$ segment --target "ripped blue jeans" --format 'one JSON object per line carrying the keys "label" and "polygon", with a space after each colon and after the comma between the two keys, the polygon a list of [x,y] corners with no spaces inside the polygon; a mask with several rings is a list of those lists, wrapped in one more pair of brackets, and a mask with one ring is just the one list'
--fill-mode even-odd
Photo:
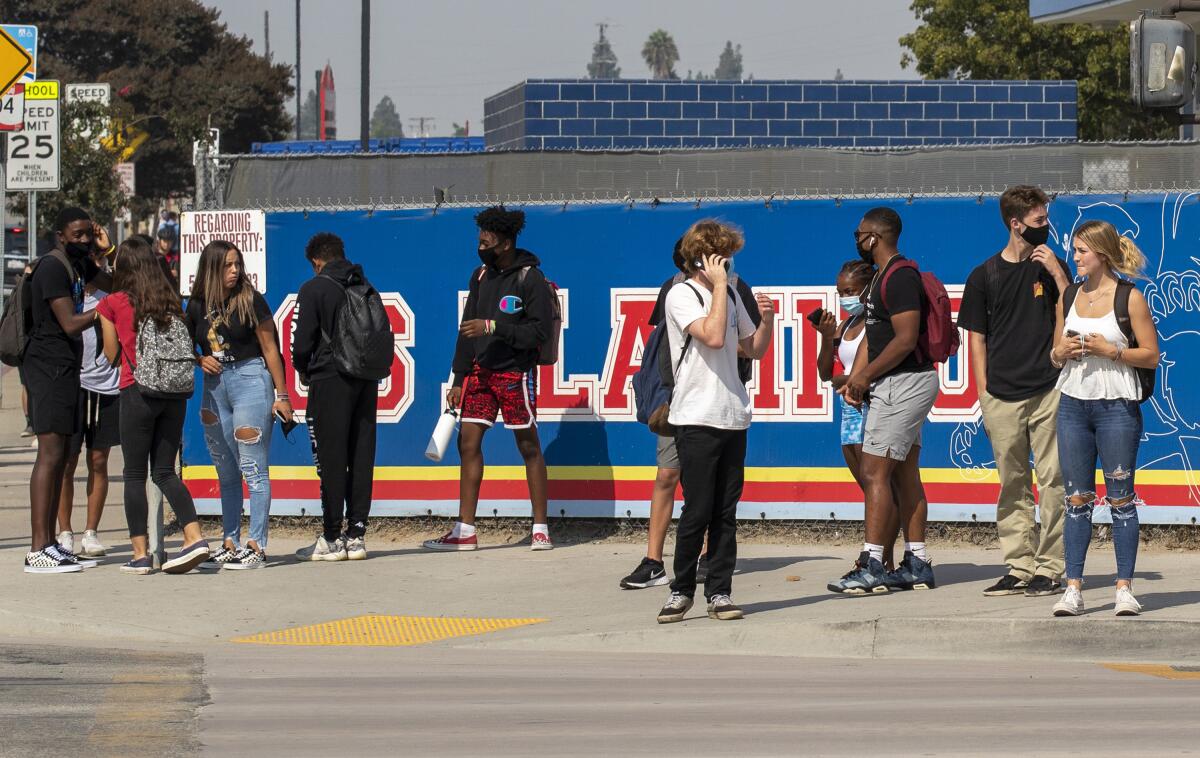
{"label": "ripped blue jeans", "polygon": [[220,375],[204,375],[201,419],[209,452],[218,475],[222,507],[223,536],[240,546],[241,519],[243,508],[243,478],[249,491],[250,521],[249,538],[265,551],[267,544],[271,489],[269,477],[269,452],[273,421],[271,410],[274,398],[272,381],[262,358],[253,358],[224,364]]}
{"label": "ripped blue jeans", "polygon": [[[1064,394],[1060,402],[1057,419],[1058,448],[1066,496],[1066,519],[1064,529],[1066,579],[1082,581],[1085,558],[1092,535],[1092,515],[1096,503],[1096,466],[1098,458],[1105,481],[1106,497],[1102,504],[1111,506],[1113,539],[1119,580],[1132,580],[1139,544],[1138,500],[1135,490],[1135,474],[1143,422],[1139,403],[1128,400],[1080,400]],[[1072,496],[1087,498],[1083,505],[1072,503]]]}

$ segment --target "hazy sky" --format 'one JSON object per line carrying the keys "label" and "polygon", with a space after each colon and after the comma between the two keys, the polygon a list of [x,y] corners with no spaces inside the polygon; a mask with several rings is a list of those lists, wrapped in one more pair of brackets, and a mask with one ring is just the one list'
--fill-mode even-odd
{"label": "hazy sky", "polygon": [[[745,73],[760,78],[831,79],[839,67],[847,78],[917,78],[915,71],[901,69],[898,38],[916,25],[907,0],[604,0],[432,0],[372,0],[371,108],[384,94],[394,99],[408,135],[414,133],[409,117],[433,116],[435,135],[451,134],[451,123],[470,121],[471,134],[481,134],[484,98],[526,78],[584,77],[597,34],[596,23],[604,20],[624,78],[644,78],[649,74],[639,52],[649,33],[661,27],[673,35],[681,55],[677,70],[682,77],[690,69],[712,73],[726,40],[742,45]],[[314,70],[332,63],[338,95],[337,121],[340,138],[359,137],[360,3],[356,0],[301,0],[303,91],[312,87]],[[270,13],[272,59],[293,65],[295,58],[295,0],[204,0],[219,11],[232,32],[250,37],[257,52],[263,52],[265,10]]]}

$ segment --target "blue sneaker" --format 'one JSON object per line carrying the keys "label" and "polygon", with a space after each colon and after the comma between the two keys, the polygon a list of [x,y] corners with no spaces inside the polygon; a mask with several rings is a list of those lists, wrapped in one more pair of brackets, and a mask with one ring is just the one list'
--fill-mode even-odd
{"label": "blue sneaker", "polygon": [[936,583],[931,563],[918,558],[911,551],[905,551],[903,559],[897,568],[886,575],[884,581],[888,588],[893,591],[904,590],[926,590],[936,588]]}
{"label": "blue sneaker", "polygon": [[849,595],[884,594],[890,591],[886,583],[887,572],[879,560],[871,558],[868,552],[862,552],[859,557],[853,569],[836,582],[830,583],[827,587],[831,592]]}

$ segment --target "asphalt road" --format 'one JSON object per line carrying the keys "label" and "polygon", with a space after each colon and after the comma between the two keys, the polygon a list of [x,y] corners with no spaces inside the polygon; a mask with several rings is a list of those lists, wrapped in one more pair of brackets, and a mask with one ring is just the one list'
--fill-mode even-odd
{"label": "asphalt road", "polygon": [[[115,755],[176,756],[324,756],[334,754],[425,755],[831,755],[854,754],[919,755],[1184,754],[1200,745],[1200,678],[1171,679],[1088,664],[934,662],[687,655],[664,656],[456,649],[447,647],[375,648],[291,648],[225,644],[194,653],[16,644],[0,646],[0,753],[6,756]],[[1172,676],[1197,677],[1197,673],[1154,669]]]}

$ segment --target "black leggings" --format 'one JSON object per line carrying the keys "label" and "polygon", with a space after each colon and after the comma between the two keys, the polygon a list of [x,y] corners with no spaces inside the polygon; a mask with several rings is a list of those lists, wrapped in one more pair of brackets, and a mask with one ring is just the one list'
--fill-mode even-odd
{"label": "black leggings", "polygon": [[124,504],[130,537],[148,536],[148,505],[146,487],[148,460],[151,478],[161,491],[173,510],[180,525],[185,526],[198,520],[193,500],[176,471],[175,464],[180,451],[187,401],[180,399],[164,399],[144,396],[135,385],[121,391],[120,406],[120,432],[124,463]]}

